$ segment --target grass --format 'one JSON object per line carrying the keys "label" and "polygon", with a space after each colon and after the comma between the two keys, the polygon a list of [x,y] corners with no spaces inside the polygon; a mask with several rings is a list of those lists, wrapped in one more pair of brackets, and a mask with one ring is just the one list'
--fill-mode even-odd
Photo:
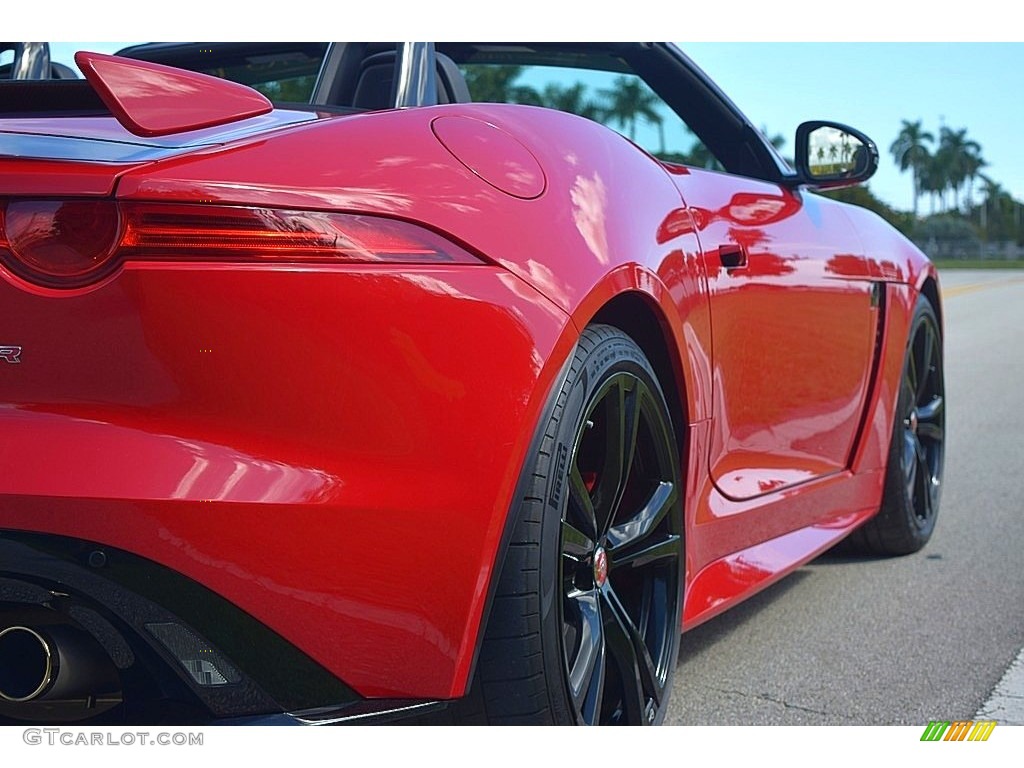
{"label": "grass", "polygon": [[933,262],[939,270],[950,269],[977,269],[981,270],[990,269],[1011,269],[1015,270],[1024,269],[1024,260],[986,259],[933,259]]}

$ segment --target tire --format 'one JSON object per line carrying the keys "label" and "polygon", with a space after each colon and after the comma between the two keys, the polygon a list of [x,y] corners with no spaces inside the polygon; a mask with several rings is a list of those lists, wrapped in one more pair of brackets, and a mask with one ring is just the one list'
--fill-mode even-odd
{"label": "tire", "polygon": [[889,556],[910,554],[923,548],[933,533],[938,514],[943,470],[945,431],[945,404],[942,338],[934,308],[922,294],[917,301],[910,328],[880,511],[848,539],[853,548],[870,553]]}
{"label": "tire", "polygon": [[503,559],[469,697],[455,705],[455,720],[501,724],[656,724],[664,718],[678,654],[683,580],[682,493],[679,453],[668,407],[654,371],[639,347],[625,334],[609,326],[596,325],[586,329],[544,419],[538,447],[524,466],[512,532]]}

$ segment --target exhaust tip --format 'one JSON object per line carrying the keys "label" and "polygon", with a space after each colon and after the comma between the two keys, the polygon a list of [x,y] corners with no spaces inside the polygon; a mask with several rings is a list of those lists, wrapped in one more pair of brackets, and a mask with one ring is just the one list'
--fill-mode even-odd
{"label": "exhaust tip", "polygon": [[0,631],[0,699],[10,702],[28,702],[38,697],[45,691],[52,681],[56,662],[49,643],[37,632],[25,626],[13,626]]}

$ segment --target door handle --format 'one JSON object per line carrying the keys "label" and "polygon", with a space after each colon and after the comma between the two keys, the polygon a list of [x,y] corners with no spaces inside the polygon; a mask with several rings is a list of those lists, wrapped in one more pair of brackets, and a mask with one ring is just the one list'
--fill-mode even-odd
{"label": "door handle", "polygon": [[720,262],[725,269],[734,269],[747,266],[748,261],[746,248],[738,244],[729,244],[720,246],[718,250]]}

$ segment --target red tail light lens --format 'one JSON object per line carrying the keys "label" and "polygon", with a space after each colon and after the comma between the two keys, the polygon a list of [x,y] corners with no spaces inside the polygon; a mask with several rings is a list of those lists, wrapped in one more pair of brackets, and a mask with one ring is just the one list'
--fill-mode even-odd
{"label": "red tail light lens", "polygon": [[20,264],[31,273],[62,281],[77,282],[82,276],[103,274],[109,268],[117,246],[120,229],[120,218],[116,204],[110,201],[78,201],[29,200],[8,202],[4,211],[3,232],[7,247]]}
{"label": "red tail light lens", "polygon": [[55,287],[76,287],[102,278],[123,261],[214,261],[223,262],[347,264],[352,263],[481,263],[480,259],[440,235],[406,222],[373,216],[304,211],[197,205],[180,205],[102,201],[35,201],[8,201],[0,219],[0,257],[7,250],[12,258],[6,259],[13,270],[32,281]]}
{"label": "red tail light lens", "polygon": [[390,262],[394,263],[447,262],[467,263],[480,261],[463,250],[432,232],[404,222],[377,217],[309,211],[293,211],[215,206],[170,206],[147,204],[122,204],[126,225],[122,245],[124,258],[224,259],[264,262]]}

